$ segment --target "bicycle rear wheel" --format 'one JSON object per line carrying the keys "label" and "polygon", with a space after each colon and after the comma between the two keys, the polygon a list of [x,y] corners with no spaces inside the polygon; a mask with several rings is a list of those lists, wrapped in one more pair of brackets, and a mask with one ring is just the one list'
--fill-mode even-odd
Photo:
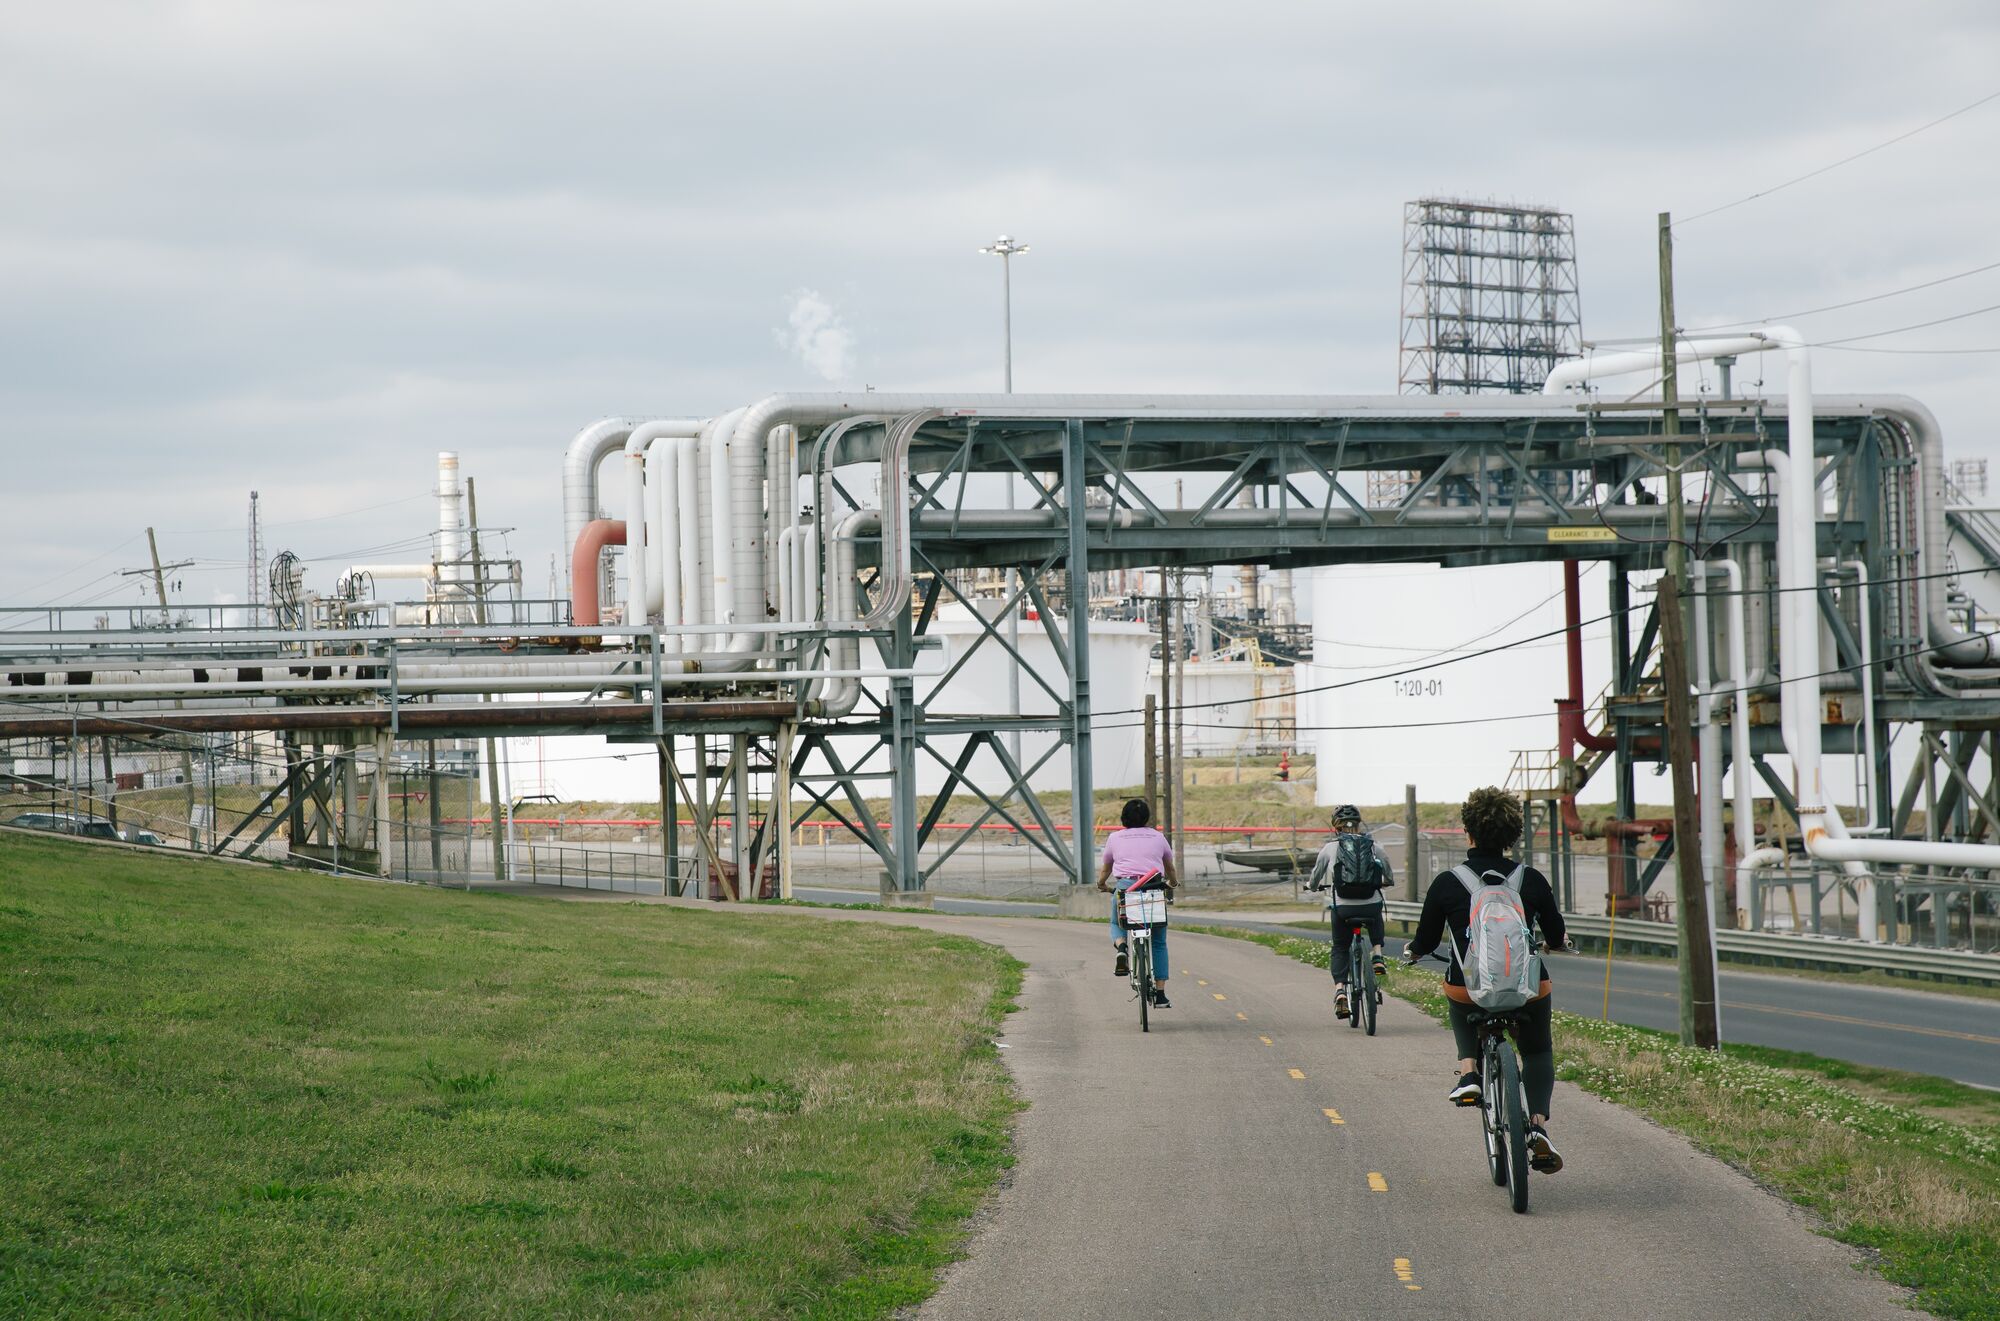
{"label": "bicycle rear wheel", "polygon": [[1136,939],[1132,941],[1133,982],[1138,991],[1139,1011],[1142,1033],[1149,1032],[1149,1013],[1152,996],[1153,983],[1150,956],[1150,939]]}
{"label": "bicycle rear wheel", "polygon": [[1360,1027],[1362,1022],[1362,957],[1369,945],[1357,934],[1348,945],[1348,1027]]}
{"label": "bicycle rear wheel", "polygon": [[1372,950],[1364,948],[1363,953],[1367,961],[1363,966],[1362,983],[1362,997],[1365,1008],[1365,1028],[1367,1035],[1372,1036],[1376,1034],[1378,1001],[1377,982],[1373,965]]}
{"label": "bicycle rear wheel", "polygon": [[1502,1097],[1505,1109],[1504,1129],[1510,1170],[1510,1196],[1512,1208],[1516,1213],[1526,1213],[1529,1201],[1528,1184],[1529,1167],[1526,1140],[1526,1118],[1517,1055],[1511,1046],[1503,1045],[1500,1051],[1502,1067]]}
{"label": "bicycle rear wheel", "polygon": [[1482,1073],[1481,1120],[1490,1174],[1495,1185],[1505,1187],[1508,1183],[1507,1155],[1503,1139],[1500,1065],[1490,1037],[1482,1051]]}

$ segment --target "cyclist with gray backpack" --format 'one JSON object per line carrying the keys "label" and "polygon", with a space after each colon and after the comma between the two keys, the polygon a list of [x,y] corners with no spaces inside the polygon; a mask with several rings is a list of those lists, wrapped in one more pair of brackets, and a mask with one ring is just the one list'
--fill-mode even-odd
{"label": "cyclist with gray backpack", "polygon": [[1334,837],[1319,851],[1308,880],[1308,889],[1331,891],[1325,905],[1333,914],[1331,974],[1335,985],[1335,1017],[1348,1017],[1350,1009],[1346,989],[1350,967],[1350,943],[1341,936],[1355,925],[1365,925],[1372,948],[1375,975],[1379,983],[1383,976],[1384,905],[1382,891],[1393,883],[1393,872],[1386,854],[1362,828],[1361,812],[1354,805],[1341,805],[1333,814]]}
{"label": "cyclist with gray backpack", "polygon": [[1551,1023],[1552,989],[1544,962],[1535,951],[1534,932],[1538,928],[1549,951],[1566,949],[1566,927],[1549,883],[1542,873],[1505,856],[1522,835],[1523,815],[1520,801],[1497,787],[1474,790],[1460,812],[1470,845],[1465,862],[1437,876],[1429,886],[1418,926],[1405,951],[1404,961],[1411,964],[1437,950],[1442,940],[1450,938],[1452,955],[1446,967],[1444,991],[1459,1058],[1460,1079],[1447,1095],[1453,1105],[1481,1105],[1483,1080],[1479,1071],[1476,1019],[1486,1014],[1517,1016],[1514,1032],[1527,1099],[1529,1168],[1545,1173],[1557,1172],[1563,1163],[1546,1130],[1555,1077]]}

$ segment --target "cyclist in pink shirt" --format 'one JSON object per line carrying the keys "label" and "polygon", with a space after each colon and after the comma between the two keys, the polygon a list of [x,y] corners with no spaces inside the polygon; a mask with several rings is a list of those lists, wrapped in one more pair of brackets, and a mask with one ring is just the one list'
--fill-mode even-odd
{"label": "cyclist in pink shirt", "polygon": [[[1112,892],[1111,935],[1116,955],[1114,974],[1120,977],[1129,975],[1128,951],[1118,895],[1135,883],[1150,883],[1171,890],[1178,884],[1170,845],[1163,834],[1150,826],[1150,808],[1144,799],[1132,799],[1121,810],[1121,829],[1110,834],[1105,843],[1097,884],[1099,891]],[[1171,1007],[1163,988],[1170,972],[1166,949],[1166,928],[1164,923],[1155,926],[1152,933],[1156,985],[1154,1007]]]}

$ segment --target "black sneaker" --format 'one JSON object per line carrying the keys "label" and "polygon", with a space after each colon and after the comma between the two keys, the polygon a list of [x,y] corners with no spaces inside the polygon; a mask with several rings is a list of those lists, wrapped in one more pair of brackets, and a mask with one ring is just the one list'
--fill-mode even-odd
{"label": "black sneaker", "polygon": [[1376,956],[1373,960],[1373,971],[1377,979],[1380,980],[1386,977],[1386,964],[1384,959],[1380,956]]}
{"label": "black sneaker", "polygon": [[1336,1017],[1344,1019],[1350,1016],[1350,1003],[1345,991],[1336,992],[1334,1003]]}
{"label": "black sneaker", "polygon": [[1562,1156],[1554,1147],[1548,1134],[1542,1126],[1530,1123],[1527,1128],[1526,1144],[1530,1154],[1529,1164],[1531,1169],[1540,1173],[1550,1174],[1560,1171],[1564,1164]]}
{"label": "black sneaker", "polygon": [[1469,1072],[1462,1075],[1458,1083],[1448,1094],[1448,1099],[1452,1104],[1464,1107],[1475,1106],[1480,1103],[1483,1081],[1479,1072]]}
{"label": "black sneaker", "polygon": [[1129,977],[1130,969],[1127,948],[1121,945],[1116,947],[1117,951],[1114,966],[1114,975],[1118,977]]}
{"label": "black sneaker", "polygon": [[1154,1008],[1166,1009],[1172,1007],[1170,1002],[1164,990],[1155,988],[1152,1004]]}

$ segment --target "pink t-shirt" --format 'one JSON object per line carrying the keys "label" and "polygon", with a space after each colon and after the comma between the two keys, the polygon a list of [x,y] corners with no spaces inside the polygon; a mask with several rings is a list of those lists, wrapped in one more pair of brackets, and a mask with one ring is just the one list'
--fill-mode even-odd
{"label": "pink t-shirt", "polygon": [[1152,827],[1122,828],[1110,834],[1103,847],[1102,856],[1111,862],[1112,874],[1115,879],[1137,879],[1162,869],[1162,863],[1173,855],[1165,835]]}

